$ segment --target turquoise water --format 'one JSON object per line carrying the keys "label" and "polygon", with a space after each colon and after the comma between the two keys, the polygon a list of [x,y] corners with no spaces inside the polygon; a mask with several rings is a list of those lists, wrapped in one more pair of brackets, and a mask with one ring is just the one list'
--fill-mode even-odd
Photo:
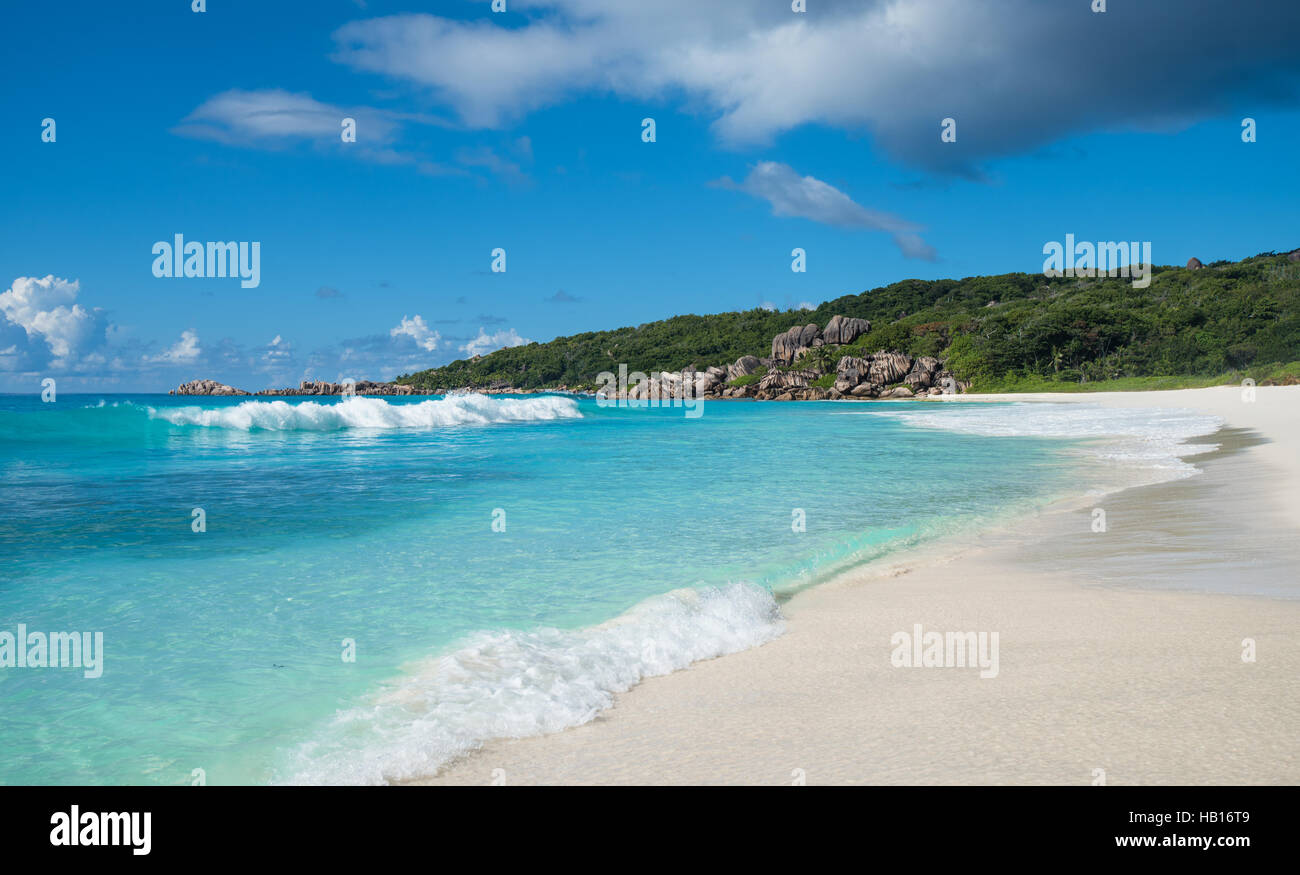
{"label": "turquoise water", "polygon": [[[185,784],[202,768],[208,782],[374,782],[419,776],[486,737],[554,730],[587,719],[638,678],[762,642],[782,631],[771,594],[814,583],[840,568],[961,530],[1010,509],[1044,501],[1068,487],[1059,438],[970,434],[919,427],[899,412],[946,405],[710,402],[697,420],[673,409],[601,409],[592,400],[566,397],[248,401],[239,399],[62,395],[51,405],[29,397],[0,396],[0,630],[103,632],[103,676],[68,668],[0,668],[0,783]],[[192,531],[193,509],[206,513],[206,532]],[[343,660],[344,639],[355,641],[355,662]],[[806,532],[792,531],[796,508],[806,517]]]}

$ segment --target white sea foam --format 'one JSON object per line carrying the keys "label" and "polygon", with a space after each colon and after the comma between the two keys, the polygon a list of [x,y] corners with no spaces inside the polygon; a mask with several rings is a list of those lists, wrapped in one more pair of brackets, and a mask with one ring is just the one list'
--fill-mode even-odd
{"label": "white sea foam", "polygon": [[268,401],[246,401],[237,405],[208,408],[193,406],[170,408],[149,408],[150,416],[176,425],[251,430],[256,429],[282,431],[301,430],[328,431],[351,428],[385,429],[426,428],[582,418],[576,402],[570,398],[541,396],[523,399],[493,398],[476,394],[461,394],[415,403],[390,403],[380,398],[354,397],[336,403]]}
{"label": "white sea foam", "polygon": [[1223,419],[1185,409],[1111,408],[1093,404],[1020,402],[1006,404],[949,402],[941,405],[882,412],[913,426],[988,436],[1017,436],[1085,440],[1083,451],[1094,459],[1119,465],[1141,482],[1153,482],[1192,476],[1200,470],[1181,457],[1211,450],[1215,445],[1185,443],[1191,438],[1216,432],[1223,424]]}
{"label": "white sea foam", "polygon": [[379,784],[433,775],[441,765],[493,738],[522,737],[553,732],[588,722],[613,703],[613,694],[627,690],[645,677],[667,674],[697,661],[758,646],[782,633],[783,624],[773,596],[760,586],[739,583],[705,590],[679,590],[645,600],[614,620],[589,628],[567,631],[552,629],[482,633],[462,643],[454,652],[412,666],[383,692],[360,706],[339,712],[315,739],[294,750],[279,782],[314,784]]}

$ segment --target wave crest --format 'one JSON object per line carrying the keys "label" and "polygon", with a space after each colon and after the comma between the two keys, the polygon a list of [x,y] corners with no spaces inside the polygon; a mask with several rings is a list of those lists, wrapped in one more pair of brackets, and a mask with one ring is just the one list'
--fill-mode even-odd
{"label": "wave crest", "polygon": [[335,403],[304,402],[293,404],[282,401],[246,401],[237,405],[212,408],[193,406],[170,408],[149,408],[150,416],[176,425],[245,430],[257,429],[279,431],[328,431],[351,428],[385,429],[428,428],[582,418],[576,402],[569,398],[546,396],[523,399],[504,399],[464,393],[410,404],[393,404],[379,398],[354,397]]}
{"label": "wave crest", "polygon": [[449,655],[419,663],[385,692],[364,705],[339,712],[317,738],[293,751],[286,784],[375,784],[432,776],[443,764],[493,738],[513,738],[550,733],[588,722],[613,703],[613,694],[627,690],[645,677],[667,674],[701,660],[751,648],[781,635],[784,625],[772,594],[755,584],[737,583],[718,588],[678,590],[645,600],[617,618],[597,626],[568,631],[552,629],[479,633]]}
{"label": "wave crest", "polygon": [[1218,445],[1188,442],[1193,438],[1214,433],[1224,424],[1221,418],[1188,409],[1125,408],[1073,402],[1014,402],[1010,404],[949,402],[937,407],[883,412],[913,426],[991,437],[1034,437],[1091,441],[1088,452],[1096,458],[1146,472],[1149,481],[1184,478],[1200,471],[1182,457],[1210,451]]}

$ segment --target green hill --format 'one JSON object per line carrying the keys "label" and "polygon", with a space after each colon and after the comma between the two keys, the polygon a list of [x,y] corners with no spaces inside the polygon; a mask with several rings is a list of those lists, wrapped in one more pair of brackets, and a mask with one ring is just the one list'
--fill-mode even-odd
{"label": "green hill", "polygon": [[972,391],[1084,387],[1102,381],[1124,380],[1136,386],[1151,382],[1132,378],[1187,378],[1170,384],[1193,384],[1227,376],[1295,382],[1300,373],[1300,262],[1274,252],[1235,262],[1217,262],[1201,268],[1156,267],[1150,287],[1138,290],[1125,278],[1054,278],[1022,273],[932,281],[910,280],[829,301],[811,311],[752,311],[680,316],[632,327],[580,334],[508,349],[397,378],[424,391],[508,386],[519,389],[595,387],[597,373],[617,370],[618,363],[645,372],[729,364],[743,355],[770,356],[772,337],[793,326],[816,323],[823,328],[833,315],[866,318],[873,329],[841,350],[850,354],[884,349],[940,357],[959,379],[972,381]]}

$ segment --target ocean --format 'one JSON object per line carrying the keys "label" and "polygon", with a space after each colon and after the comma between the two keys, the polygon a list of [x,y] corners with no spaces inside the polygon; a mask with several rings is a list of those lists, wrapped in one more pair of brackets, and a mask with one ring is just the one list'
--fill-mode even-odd
{"label": "ocean", "polygon": [[1179,455],[1182,440],[1217,428],[1213,417],[1060,404],[1047,414],[1026,404],[706,402],[698,419],[677,408],[610,408],[571,395],[281,399],[61,394],[53,404],[29,396],[0,396],[0,636],[18,631],[102,633],[102,674],[92,678],[78,668],[0,667],[0,784],[385,783],[424,777],[487,739],[555,731],[590,720],[640,679],[758,645],[782,633],[780,599],[848,568],[956,537],[1086,489],[1100,491],[1196,473]]}

